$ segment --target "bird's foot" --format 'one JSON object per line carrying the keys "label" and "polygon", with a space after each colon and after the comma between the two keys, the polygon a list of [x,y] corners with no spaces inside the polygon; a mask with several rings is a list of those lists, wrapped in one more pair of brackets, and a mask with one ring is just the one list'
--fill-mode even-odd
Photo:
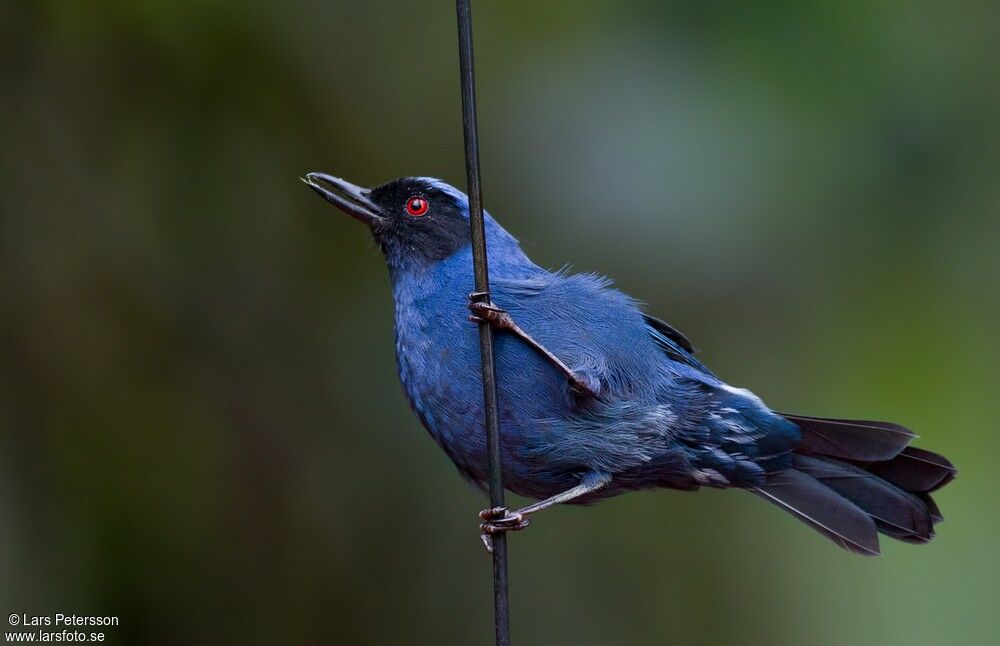
{"label": "bird's foot", "polygon": [[566,376],[571,389],[578,395],[594,398],[598,396],[599,383],[592,384],[587,382],[580,378],[574,374]]}
{"label": "bird's foot", "polygon": [[[511,315],[488,299],[488,293],[478,292],[474,292],[469,295],[469,301],[468,308],[471,313],[469,320],[475,323],[488,323],[493,327],[497,329],[508,330],[514,330],[516,326]],[[484,302],[483,298],[487,298]]]}
{"label": "bird's foot", "polygon": [[479,514],[481,520],[480,529],[480,537],[487,552],[493,553],[493,542],[491,537],[495,534],[510,531],[519,531],[525,529],[530,524],[530,520],[523,514],[518,512],[510,512],[507,507],[496,507],[482,510]]}
{"label": "bird's foot", "polygon": [[599,382],[590,383],[582,378],[551,352],[518,326],[510,314],[495,304],[490,300],[488,292],[474,292],[469,295],[468,309],[472,312],[468,319],[475,323],[487,323],[495,329],[511,332],[526,342],[544,356],[566,376],[573,391],[577,394],[593,398],[597,396],[600,386]]}

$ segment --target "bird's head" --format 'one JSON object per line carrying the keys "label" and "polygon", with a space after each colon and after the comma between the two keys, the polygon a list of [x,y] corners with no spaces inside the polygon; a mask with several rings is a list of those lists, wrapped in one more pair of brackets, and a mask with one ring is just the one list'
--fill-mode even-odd
{"label": "bird's head", "polygon": [[327,174],[314,172],[306,175],[302,180],[322,197],[353,217],[368,225],[387,257],[404,256],[410,260],[436,261],[447,257],[469,244],[469,209],[466,194],[439,180],[423,177],[402,177],[373,188],[362,188],[344,180]]}

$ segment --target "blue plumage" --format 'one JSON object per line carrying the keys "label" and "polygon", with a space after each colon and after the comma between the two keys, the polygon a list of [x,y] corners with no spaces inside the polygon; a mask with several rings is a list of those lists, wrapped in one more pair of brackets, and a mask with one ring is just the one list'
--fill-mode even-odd
{"label": "blue plumage", "polygon": [[[823,436],[822,424],[869,425],[845,450],[864,455],[868,441],[890,445],[889,459],[901,453],[912,435],[892,435],[882,423],[820,420],[804,425],[771,410],[751,392],[726,385],[695,358],[686,339],[667,324],[648,316],[635,300],[615,289],[605,277],[541,269],[525,255],[516,240],[487,214],[486,225],[493,302],[506,313],[523,335],[498,333],[495,341],[505,487],[522,495],[545,500],[577,487],[571,502],[584,502],[630,490],[657,487],[692,489],[702,486],[747,488],[779,504],[846,547],[865,554],[877,551],[876,525],[866,497],[875,488],[854,488],[844,497],[821,482],[838,470],[875,479],[866,464],[854,465],[811,456],[791,478],[794,454]],[[455,188],[431,178],[404,178],[367,191],[327,175],[309,174],[307,181],[318,193],[370,226],[389,266],[395,305],[395,331],[399,374],[408,399],[423,424],[467,479],[483,487],[487,462],[477,329],[468,322],[469,292],[473,283],[467,197]],[[925,519],[931,518],[924,491],[897,495]],[[924,520],[917,529],[892,527],[912,539],[929,539],[932,521]],[[939,473],[928,477],[939,487],[954,472],[946,460],[937,456]],[[818,518],[829,513],[829,497],[836,498],[846,522]],[[890,468],[877,480],[897,493]]]}

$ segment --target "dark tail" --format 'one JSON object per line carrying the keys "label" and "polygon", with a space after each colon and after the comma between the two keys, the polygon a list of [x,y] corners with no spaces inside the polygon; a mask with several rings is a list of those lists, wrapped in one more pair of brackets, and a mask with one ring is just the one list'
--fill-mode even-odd
{"label": "dark tail", "polygon": [[907,446],[916,435],[904,427],[892,423],[807,417],[780,413],[801,429],[803,438],[793,454],[791,468],[769,475],[763,485],[752,491],[789,512],[849,551],[869,555],[879,554],[878,532],[906,542],[925,543],[934,536],[933,525],[943,520],[930,494],[952,480],[957,472],[948,460],[938,454]]}

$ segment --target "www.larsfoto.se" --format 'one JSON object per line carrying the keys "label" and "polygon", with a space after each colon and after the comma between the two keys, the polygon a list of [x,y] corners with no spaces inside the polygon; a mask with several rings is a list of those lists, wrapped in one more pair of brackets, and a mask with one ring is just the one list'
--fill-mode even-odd
{"label": "www.larsfoto.se", "polygon": [[26,632],[8,632],[4,634],[6,643],[30,643],[35,642],[39,643],[56,642],[104,642],[106,637],[103,632],[89,632],[64,630],[60,631],[49,631],[38,630]]}

